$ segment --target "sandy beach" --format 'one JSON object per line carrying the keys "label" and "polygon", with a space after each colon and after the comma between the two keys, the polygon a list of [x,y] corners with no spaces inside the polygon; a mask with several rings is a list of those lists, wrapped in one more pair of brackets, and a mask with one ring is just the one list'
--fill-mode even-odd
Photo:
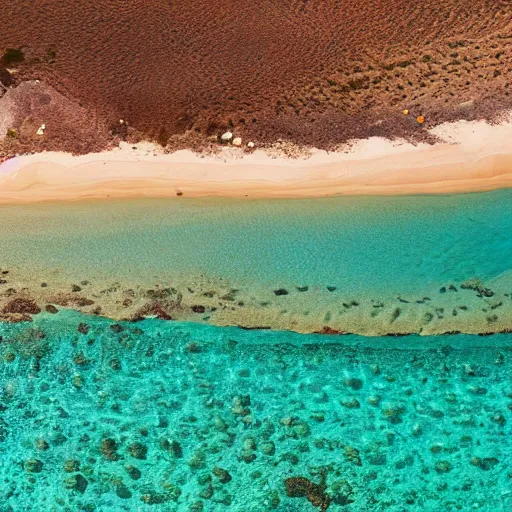
{"label": "sandy beach", "polygon": [[125,144],[112,151],[81,156],[51,152],[14,157],[0,165],[0,204],[48,201],[135,197],[212,196],[241,197],[317,197],[339,195],[369,195],[434,194],[485,191],[512,186],[512,121],[508,120],[498,125],[490,125],[484,122],[461,122],[439,125],[430,131],[441,140],[434,145],[408,143],[377,138],[358,141],[339,152],[311,151],[307,157],[292,159],[259,150],[249,154],[238,148],[224,147],[217,156],[201,156],[188,151],[165,154],[152,144],[144,143],[133,146]]}

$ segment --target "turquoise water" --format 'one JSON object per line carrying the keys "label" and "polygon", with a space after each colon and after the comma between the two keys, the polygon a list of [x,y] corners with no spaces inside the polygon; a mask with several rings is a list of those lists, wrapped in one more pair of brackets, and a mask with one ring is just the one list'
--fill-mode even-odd
{"label": "turquoise water", "polygon": [[[62,310],[54,315],[34,315],[32,323],[0,324],[0,511],[255,511],[504,511],[512,511],[512,334],[368,338],[356,336],[325,336],[230,328],[150,319],[134,323],[115,323],[106,319]],[[240,297],[251,296],[258,305],[265,289],[273,309],[292,310],[294,301],[319,313],[318,325],[336,321],[342,328],[347,311],[335,318],[335,309],[357,310],[357,300],[345,307],[343,296],[369,296],[360,320],[369,323],[376,308],[393,320],[430,314],[430,320],[468,322],[480,314],[485,331],[493,328],[484,318],[495,315],[500,328],[506,327],[512,294],[512,190],[473,195],[252,201],[205,199],[146,200],[0,207],[0,279],[0,301],[5,304],[16,295],[33,297],[43,310],[60,283],[80,283],[81,293],[106,308],[111,288],[113,305],[139,296],[127,287],[140,282],[144,302],[148,288],[203,276],[227,281],[226,288],[241,286],[240,296],[218,300],[229,303],[236,324],[246,308]],[[491,296],[459,286],[462,280],[480,278]],[[184,295],[182,310],[203,302],[199,291]],[[289,296],[273,294],[280,287],[291,289]],[[394,294],[383,306],[376,299]],[[117,296],[112,281],[123,283]],[[307,294],[296,289],[298,285],[311,287]]]}
{"label": "turquoise water", "polygon": [[238,286],[269,287],[301,285],[335,286],[346,292],[360,294],[421,292],[444,284],[477,277],[485,281],[507,278],[512,283],[509,272],[512,264],[512,189],[488,193],[446,196],[380,197],[364,198],[354,197],[307,200],[274,200],[256,201],[205,199],[138,200],[50,205],[0,207],[1,224],[10,228],[0,230],[0,261],[4,267],[36,268],[42,277],[56,269],[73,278],[97,276],[162,282],[163,277],[202,275],[226,278]]}
{"label": "turquoise water", "polygon": [[512,335],[384,338],[338,337],[255,331],[153,320],[119,324],[69,311],[39,316],[32,323],[0,324],[0,510],[7,511],[292,511],[336,511],[510,511],[512,507]]}

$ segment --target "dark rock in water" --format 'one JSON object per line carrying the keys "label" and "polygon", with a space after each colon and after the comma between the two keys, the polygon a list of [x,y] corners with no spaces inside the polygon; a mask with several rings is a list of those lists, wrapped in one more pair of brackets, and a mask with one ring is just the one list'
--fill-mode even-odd
{"label": "dark rock in water", "polygon": [[439,461],[435,464],[435,468],[436,472],[441,474],[450,472],[453,468],[453,466],[449,461],[443,460],[444,461]]}
{"label": "dark rock in water", "polygon": [[119,455],[117,453],[118,446],[115,440],[111,438],[107,438],[102,441],[100,450],[103,456],[108,460],[115,461],[119,459]]}
{"label": "dark rock in water", "polygon": [[362,463],[360,458],[359,451],[357,449],[347,445],[344,449],[344,454],[347,460],[358,466],[362,466]]}
{"label": "dark rock in water", "polygon": [[128,464],[124,467],[129,476],[134,480],[138,480],[141,478],[142,474],[140,470],[132,465]]}
{"label": "dark rock in water", "polygon": [[29,459],[27,459],[24,464],[25,471],[29,473],[39,473],[42,471],[43,467],[43,462],[37,459],[33,458]]}
{"label": "dark rock in water", "polygon": [[304,477],[291,477],[284,480],[287,496],[289,497],[296,498],[305,497],[314,507],[319,507],[322,512],[326,511],[330,504],[330,497],[325,492],[325,486],[316,484]]}
{"label": "dark rock in water", "polygon": [[234,301],[239,290],[235,289],[231,289],[229,292],[220,297],[221,300],[230,301]]}
{"label": "dark rock in water", "polygon": [[249,326],[239,325],[238,323],[237,327],[243,330],[270,330],[273,328],[270,326]]}
{"label": "dark rock in water", "polygon": [[456,292],[458,291],[457,289],[454,285],[450,285],[449,288],[450,291]]}
{"label": "dark rock in water", "polygon": [[493,468],[499,463],[498,459],[493,457],[487,458],[473,457],[470,462],[473,466],[479,467],[481,469],[485,471],[487,471]]}
{"label": "dark rock in water", "polygon": [[352,377],[353,378],[349,378],[345,379],[345,382],[344,382],[346,386],[351,388],[354,390],[360,390],[363,386],[364,382],[361,379]]}
{"label": "dark rock in water", "polygon": [[78,365],[83,366],[87,366],[85,365],[89,364],[90,360],[86,358],[83,352],[78,352],[73,358],[73,362]]}
{"label": "dark rock in water", "polygon": [[189,512],[202,512],[204,511],[204,507],[203,502],[199,500],[190,504],[189,508]]}
{"label": "dark rock in water", "polygon": [[88,485],[88,481],[81,474],[77,474],[69,477],[64,480],[64,484],[66,488],[80,492],[82,494],[85,492]]}
{"label": "dark rock in water", "polygon": [[51,314],[57,314],[59,310],[53,305],[49,304],[45,306],[45,311]]}
{"label": "dark rock in water", "polygon": [[308,286],[299,286],[295,288],[300,292],[306,292],[310,289],[309,288]]}
{"label": "dark rock in water", "polygon": [[119,498],[124,499],[129,499],[133,496],[131,492],[126,485],[122,484],[116,486],[116,493]]}
{"label": "dark rock in water", "polygon": [[172,320],[172,318],[162,306],[158,303],[148,303],[137,311],[130,320],[133,321],[139,321],[149,316],[155,316],[159,319],[164,320]]}
{"label": "dark rock in water", "polygon": [[159,493],[151,490],[146,492],[142,494],[140,498],[142,502],[149,505],[158,504],[162,504],[168,502],[172,500],[176,502],[181,494],[181,490],[176,486],[172,486],[172,489],[167,492],[163,493]]}
{"label": "dark rock in water", "polygon": [[89,306],[94,304],[94,301],[85,297],[77,297],[75,301],[73,302],[79,307],[84,307]]}
{"label": "dark rock in water", "polygon": [[201,314],[205,312],[205,307],[201,305],[195,305],[191,307],[192,311],[196,313],[200,313]]}
{"label": "dark rock in water", "polygon": [[360,408],[360,402],[355,398],[351,398],[353,399],[341,399],[340,404],[344,407],[349,409],[353,409]]}
{"label": "dark rock in water", "polygon": [[220,482],[224,484],[229,482],[233,479],[232,478],[229,472],[226,470],[216,466],[212,469],[212,473],[218,478]]}
{"label": "dark rock in water", "polygon": [[447,290],[446,287],[441,287],[439,291],[441,293],[446,293]]}
{"label": "dark rock in water", "polygon": [[391,323],[398,319],[401,314],[401,309],[399,308],[397,308],[393,311],[391,319]]}
{"label": "dark rock in water", "polygon": [[49,449],[49,445],[47,441],[46,440],[42,438],[38,438],[35,443],[36,449],[43,451],[45,451]]}
{"label": "dark rock in water", "polygon": [[147,457],[147,452],[148,450],[146,446],[141,443],[137,442],[133,442],[128,448],[128,451],[132,457],[142,460],[145,460]]}
{"label": "dark rock in water", "polygon": [[48,286],[46,282],[42,282],[40,286],[43,288],[47,287]]}
{"label": "dark rock in water", "polygon": [[67,440],[67,438],[62,432],[58,432],[52,437],[51,442],[51,444],[54,446],[60,446],[64,444]]}
{"label": "dark rock in water", "polygon": [[80,463],[78,460],[74,459],[67,459],[64,464],[64,471],[69,473],[78,472],[80,469]]}
{"label": "dark rock in water", "polygon": [[110,326],[110,330],[115,333],[121,333],[124,329],[124,327],[122,325],[118,324],[113,324]]}
{"label": "dark rock in water", "polygon": [[190,353],[201,353],[203,350],[202,346],[196,342],[195,341],[191,341],[185,348],[185,350]]}
{"label": "dark rock in water", "polygon": [[267,441],[261,444],[261,450],[265,455],[272,456],[275,454],[275,443],[272,441]]}
{"label": "dark rock in water", "polygon": [[75,284],[73,284],[72,287],[72,292],[80,292],[82,290],[81,287]]}
{"label": "dark rock in water", "polygon": [[348,333],[334,329],[328,326],[324,326],[321,331],[315,331],[314,334],[318,334],[335,335],[343,335],[348,334]]}
{"label": "dark rock in water", "polygon": [[82,333],[83,334],[88,334],[89,330],[89,326],[88,325],[84,323],[80,323],[77,328],[78,332]]}
{"label": "dark rock in water", "polygon": [[470,280],[461,284],[460,287],[462,289],[468,289],[477,292],[477,297],[490,297],[494,296],[494,292],[488,288],[485,287],[480,281],[476,280]]}
{"label": "dark rock in water", "polygon": [[161,448],[167,451],[177,458],[182,458],[183,456],[183,452],[181,444],[177,441],[176,440],[162,439],[160,443]]}
{"label": "dark rock in water", "polygon": [[42,311],[37,304],[33,299],[25,298],[17,298],[8,302],[3,308],[2,313],[7,314],[23,314],[34,315],[38,314]]}
{"label": "dark rock in water", "polygon": [[121,369],[121,362],[119,358],[113,358],[109,361],[109,365],[112,369],[117,371]]}
{"label": "dark rock in water", "polygon": [[331,487],[333,495],[332,500],[335,504],[343,506],[349,505],[355,501],[352,487],[347,480],[334,481]]}
{"label": "dark rock in water", "polygon": [[274,294],[277,296],[281,296],[288,295],[289,292],[286,289],[282,288],[280,289],[274,290]]}
{"label": "dark rock in water", "polygon": [[334,286],[327,286],[327,290],[330,292],[334,292],[336,289],[336,287]]}

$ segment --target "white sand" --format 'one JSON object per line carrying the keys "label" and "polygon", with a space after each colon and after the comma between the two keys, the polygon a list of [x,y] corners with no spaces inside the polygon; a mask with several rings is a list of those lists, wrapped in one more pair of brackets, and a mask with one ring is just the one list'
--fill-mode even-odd
{"label": "white sand", "polygon": [[445,193],[480,191],[512,186],[512,117],[504,123],[491,126],[484,122],[460,122],[441,125],[430,131],[444,141],[433,146],[423,144],[415,145],[374,138],[355,142],[344,151],[332,153],[313,149],[310,157],[303,159],[275,158],[259,150],[249,155],[236,148],[225,148],[218,157],[197,155],[189,151],[180,151],[167,156],[151,144],[124,145],[112,151],[81,156],[52,152],[16,157],[0,165],[0,203],[11,203],[115,197],[158,197],[175,196],[179,190],[184,196],[307,197],[335,195]]}

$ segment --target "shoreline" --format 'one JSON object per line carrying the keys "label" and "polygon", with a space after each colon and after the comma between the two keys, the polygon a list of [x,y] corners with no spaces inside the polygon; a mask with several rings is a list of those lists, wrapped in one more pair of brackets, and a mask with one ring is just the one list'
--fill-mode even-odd
{"label": "shoreline", "polygon": [[198,155],[186,150],[166,155],[153,144],[145,143],[132,146],[125,143],[113,151],[79,156],[50,152],[16,157],[0,164],[0,204],[34,203],[46,201],[69,201],[112,198],[187,197],[214,196],[220,197],[281,198],[322,197],[340,195],[403,195],[465,193],[512,187],[512,153],[509,142],[512,138],[512,119],[506,121],[498,125],[462,121],[440,125],[428,131],[442,142],[433,146],[374,138],[358,141],[339,152],[311,151],[308,158],[290,159],[257,150],[247,155],[239,148],[223,147],[217,156]]}

